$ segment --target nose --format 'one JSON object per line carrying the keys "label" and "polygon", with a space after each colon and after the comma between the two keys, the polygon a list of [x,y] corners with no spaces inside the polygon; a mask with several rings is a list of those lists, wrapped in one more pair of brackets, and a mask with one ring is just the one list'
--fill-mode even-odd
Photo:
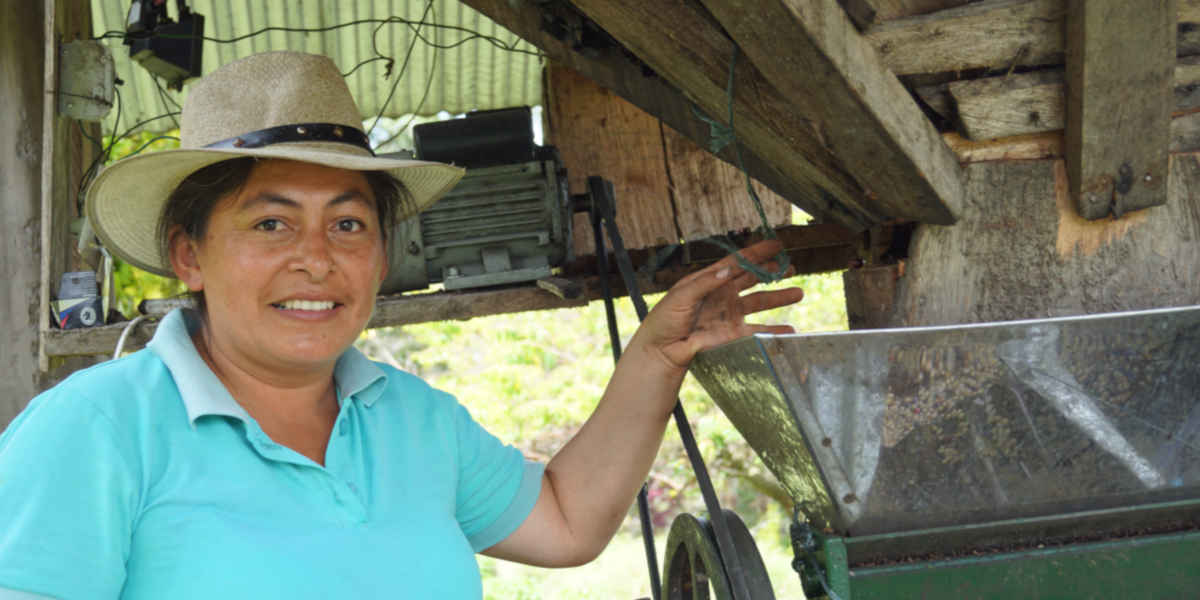
{"label": "nose", "polygon": [[321,281],[333,271],[334,265],[331,243],[324,231],[319,228],[314,228],[301,235],[291,265],[291,270],[306,272],[313,281]]}

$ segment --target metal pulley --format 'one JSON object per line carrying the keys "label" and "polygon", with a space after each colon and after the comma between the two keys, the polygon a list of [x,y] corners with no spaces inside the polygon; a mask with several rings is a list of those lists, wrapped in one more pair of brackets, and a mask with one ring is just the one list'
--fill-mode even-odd
{"label": "metal pulley", "polygon": [[[667,538],[662,583],[662,598],[666,600],[706,600],[714,597],[718,600],[733,600],[735,596],[721,560],[721,553],[718,547],[712,526],[707,519],[684,513],[674,519]],[[734,550],[740,559],[746,589],[751,600],[774,600],[775,596],[764,564],[746,524],[732,511],[723,508],[724,519],[732,538]]]}

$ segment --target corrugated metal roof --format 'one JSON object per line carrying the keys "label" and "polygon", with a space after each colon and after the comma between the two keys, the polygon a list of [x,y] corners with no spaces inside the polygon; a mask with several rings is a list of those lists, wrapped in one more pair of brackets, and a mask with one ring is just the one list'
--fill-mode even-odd
{"label": "corrugated metal roof", "polygon": [[[326,54],[348,75],[348,84],[366,118],[381,114],[387,118],[411,114],[431,115],[443,110],[453,113],[542,103],[541,60],[532,46],[457,0],[186,0],[191,10],[206,17],[204,36],[226,41],[270,27],[280,28],[227,44],[207,39],[203,45],[203,72],[259,51],[287,49]],[[182,94],[172,91],[162,93],[149,72],[131,60],[119,37],[104,41],[113,51],[118,76],[125,83],[120,86],[121,114],[120,129],[178,109],[173,103],[182,103]],[[95,35],[124,30],[130,0],[91,0]],[[162,131],[176,127],[170,118],[160,118],[144,125],[147,130]],[[116,113],[114,109],[104,122],[105,131],[111,133]],[[394,60],[389,77],[385,77],[389,61],[379,59],[381,54]],[[327,29],[322,32],[286,31],[282,29]],[[525,53],[506,50],[501,45],[517,48]],[[410,21],[382,22],[390,18]],[[174,2],[169,3],[174,18]]]}

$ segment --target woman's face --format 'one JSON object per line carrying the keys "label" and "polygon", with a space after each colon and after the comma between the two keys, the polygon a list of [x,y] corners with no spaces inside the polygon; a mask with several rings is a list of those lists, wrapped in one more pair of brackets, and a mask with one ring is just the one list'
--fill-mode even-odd
{"label": "woman's face", "polygon": [[359,172],[284,160],[267,160],[257,165],[241,188],[217,201],[202,239],[193,240],[181,232],[172,233],[169,252],[177,275],[194,291],[203,290],[207,311],[209,353],[216,352],[242,366],[285,372],[329,365],[354,341],[369,319],[388,265],[374,198],[366,178]]}

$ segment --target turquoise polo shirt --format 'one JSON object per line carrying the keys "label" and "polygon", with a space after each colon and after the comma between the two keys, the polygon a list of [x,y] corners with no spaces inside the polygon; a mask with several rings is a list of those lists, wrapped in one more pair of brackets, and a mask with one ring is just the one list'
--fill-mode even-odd
{"label": "turquoise polo shirt", "polygon": [[543,468],[489,434],[451,397],[410,374],[371,361],[352,348],[338,359],[334,375],[340,409],[329,441],[324,467],[272,441],[233,398],[200,358],[187,332],[196,326],[193,314],[177,311],[165,316],[147,349],[79,372],[34,399],[0,436],[0,598],[4,589],[65,598],[480,598],[482,594],[475,553],[504,539],[526,519],[539,494]]}

